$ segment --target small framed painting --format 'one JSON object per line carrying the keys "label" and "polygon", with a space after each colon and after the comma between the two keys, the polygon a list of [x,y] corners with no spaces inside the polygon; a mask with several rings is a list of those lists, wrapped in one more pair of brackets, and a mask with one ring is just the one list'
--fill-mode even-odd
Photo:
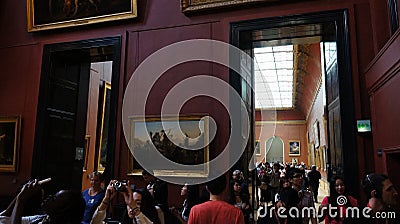
{"label": "small framed painting", "polygon": [[17,166],[19,154],[19,148],[20,134],[21,120],[20,116],[16,115],[17,116],[1,116],[0,119],[0,172],[17,172]]}
{"label": "small framed painting", "polygon": [[300,156],[300,141],[296,140],[290,140],[289,143],[289,156]]}

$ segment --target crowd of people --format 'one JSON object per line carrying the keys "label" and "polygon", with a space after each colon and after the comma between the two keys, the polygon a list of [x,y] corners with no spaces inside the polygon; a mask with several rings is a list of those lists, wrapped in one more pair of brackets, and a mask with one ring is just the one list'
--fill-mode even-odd
{"label": "crowd of people", "polygon": [[[53,196],[44,197],[42,185],[38,180],[32,180],[26,183],[12,202],[0,215],[0,223],[9,224],[47,223],[54,224],[97,224],[110,223],[133,224],[206,224],[218,223],[237,224],[271,224],[305,224],[323,222],[327,224],[351,224],[355,223],[380,224],[389,224],[400,223],[397,210],[398,192],[387,175],[374,173],[368,174],[362,181],[362,186],[368,198],[368,204],[360,205],[358,200],[347,193],[345,179],[339,176],[334,176],[330,181],[330,194],[323,197],[320,206],[316,209],[318,186],[321,175],[314,165],[307,172],[304,164],[297,165],[277,163],[262,164],[257,167],[257,182],[258,192],[255,199],[258,203],[252,203],[251,195],[243,174],[240,170],[235,170],[228,179],[224,174],[204,184],[203,189],[198,185],[186,184],[182,186],[180,194],[183,202],[181,206],[173,207],[168,205],[168,184],[144,170],[142,176],[147,185],[145,188],[137,188],[129,181],[123,182],[116,180],[111,180],[105,189],[101,188],[102,174],[96,171],[89,175],[91,187],[81,192],[75,192],[68,190],[61,190]],[[113,220],[109,219],[111,204],[118,193],[122,196],[125,208],[122,215]],[[367,213],[353,217],[345,216],[349,212],[347,208],[363,208],[368,208]],[[306,208],[307,213],[291,213],[292,210],[302,211]],[[384,212],[392,216],[378,216]],[[333,213],[332,208],[336,209]]]}
{"label": "crowd of people", "polygon": [[[262,224],[267,223],[304,224],[324,222],[326,224],[345,224],[352,223],[385,224],[400,223],[398,207],[398,192],[387,175],[375,173],[369,174],[362,180],[361,184],[368,199],[368,204],[360,204],[359,200],[349,194],[346,188],[345,179],[341,176],[336,175],[331,178],[329,182],[329,195],[324,196],[320,205],[317,207],[315,203],[318,202],[318,191],[321,174],[313,165],[308,170],[304,163],[298,164],[294,164],[288,163],[284,164],[276,162],[272,164],[266,163],[262,163],[257,166],[257,185],[259,189],[257,196],[258,204],[262,215],[258,218],[257,223]],[[279,175],[279,186],[276,190],[276,179]]]}

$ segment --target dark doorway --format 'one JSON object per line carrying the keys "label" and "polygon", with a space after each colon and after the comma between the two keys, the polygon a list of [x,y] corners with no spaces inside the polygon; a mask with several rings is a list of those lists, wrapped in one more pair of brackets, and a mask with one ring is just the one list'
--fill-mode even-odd
{"label": "dark doorway", "polygon": [[[107,133],[106,164],[109,164],[102,170],[107,178],[113,173],[113,160],[115,141],[116,119],[119,79],[119,74],[121,47],[121,37],[116,37],[57,44],[45,45],[44,50],[40,85],[38,109],[36,124],[35,139],[32,172],[32,177],[39,178],[52,177],[52,182],[46,185],[46,190],[50,193],[63,189],[69,189],[81,191],[82,185],[82,178],[87,152],[85,141],[87,124],[88,102],[91,78],[90,74],[93,63],[104,62],[112,62],[111,82],[111,91],[108,96],[109,102],[107,130],[99,130]],[[100,161],[88,161],[98,165]],[[105,140],[99,139],[96,144]],[[100,84],[104,86],[105,82]]]}
{"label": "dark doorway", "polygon": [[[354,112],[353,91],[351,67],[350,48],[348,37],[347,16],[347,10],[332,11],[281,17],[268,18],[231,23],[231,43],[253,57],[253,48],[264,44],[272,46],[308,44],[317,38],[323,50],[327,44],[334,44],[336,49],[336,60],[329,65],[325,60],[322,74],[325,78],[326,106],[327,137],[328,156],[327,165],[328,180],[333,175],[343,175],[346,180],[349,192],[353,195],[358,196],[359,180],[357,171],[356,136]],[[232,71],[230,75],[230,83],[242,97],[248,106],[249,114],[254,114],[255,108],[254,92],[251,87],[255,85],[254,75],[248,82]],[[248,164],[254,149],[254,140],[251,136],[242,160],[241,164]],[[242,70],[250,70],[254,74],[254,64],[248,65]],[[244,165],[240,168],[247,173],[248,168]],[[241,63],[239,59],[233,59],[232,63]],[[254,118],[252,124],[253,134],[255,122]],[[252,176],[256,178],[254,172]],[[256,192],[255,187],[252,192]]]}

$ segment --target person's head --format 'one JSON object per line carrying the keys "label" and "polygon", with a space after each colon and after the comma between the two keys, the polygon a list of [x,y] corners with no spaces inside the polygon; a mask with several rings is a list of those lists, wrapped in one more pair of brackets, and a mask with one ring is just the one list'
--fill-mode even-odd
{"label": "person's head", "polygon": [[311,170],[316,171],[316,167],[317,166],[313,165],[311,166]]}
{"label": "person's head", "polygon": [[383,174],[373,173],[372,174],[365,175],[367,176],[362,180],[362,186],[368,198],[374,198],[380,200],[384,205],[389,206],[397,206],[398,197],[398,193],[393,184],[387,176]]}
{"label": "person's head", "polygon": [[243,180],[244,179],[243,174],[240,170],[235,170],[234,172],[233,170],[232,177],[234,179]]}
{"label": "person's head", "polygon": [[280,199],[284,206],[288,209],[292,207],[296,207],[300,200],[297,191],[291,188],[286,188],[288,189],[284,189],[284,191],[280,192],[280,196],[279,194]]}
{"label": "person's head", "polygon": [[187,195],[188,191],[188,184],[185,184],[181,189],[181,196],[183,196]]}
{"label": "person's head", "polygon": [[[143,214],[147,217],[154,223],[159,223],[159,222],[156,209],[155,210],[155,205],[153,197],[151,195],[148,190],[143,188],[138,188],[140,189],[135,189],[133,192],[133,199],[135,202],[137,206]],[[128,214],[129,218],[133,219],[135,217],[134,208],[130,208],[130,207],[131,206],[127,205]]]}
{"label": "person's head", "polygon": [[100,189],[101,187],[101,182],[103,181],[102,174],[100,172],[96,171],[95,171],[90,174],[89,175],[91,187],[95,188],[96,189]]}
{"label": "person's head", "polygon": [[206,187],[208,191],[209,191],[211,195],[218,195],[222,194],[226,187],[227,182],[224,174],[223,174],[218,177],[206,183]]}
{"label": "person's head", "polygon": [[279,171],[280,167],[280,164],[276,162],[276,163],[273,164],[273,168],[274,172],[275,172]]}
{"label": "person's head", "polygon": [[337,196],[344,195],[348,192],[346,192],[346,187],[345,182],[343,177],[339,176],[333,176],[330,182],[330,186],[331,194],[332,196],[336,196],[335,199]]}
{"label": "person's head", "polygon": [[280,178],[280,188],[282,189],[286,189],[291,187],[291,183],[287,177],[284,177]]}
{"label": "person's head", "polygon": [[297,188],[301,188],[301,187],[303,180],[303,173],[299,168],[295,168],[291,167],[286,171],[286,175],[293,186]]}
{"label": "person's head", "polygon": [[154,181],[155,177],[149,172],[143,169],[142,174],[142,176],[145,182],[148,183],[152,181]]}
{"label": "person's head", "polygon": [[76,192],[69,190],[59,190],[56,194],[48,196],[42,203],[42,210],[50,216],[52,223],[80,223],[83,217],[85,206],[85,202],[82,196],[81,192]]}
{"label": "person's head", "polygon": [[241,188],[242,183],[241,181],[237,179],[233,179],[232,184],[232,190],[235,192],[240,193],[242,190],[242,186]]}

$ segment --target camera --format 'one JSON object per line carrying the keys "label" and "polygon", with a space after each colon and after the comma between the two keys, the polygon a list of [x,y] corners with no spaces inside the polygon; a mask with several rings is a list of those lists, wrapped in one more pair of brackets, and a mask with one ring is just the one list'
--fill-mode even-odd
{"label": "camera", "polygon": [[123,192],[126,191],[126,187],[125,186],[127,185],[126,181],[116,181],[113,186],[114,186],[114,189],[119,192]]}

